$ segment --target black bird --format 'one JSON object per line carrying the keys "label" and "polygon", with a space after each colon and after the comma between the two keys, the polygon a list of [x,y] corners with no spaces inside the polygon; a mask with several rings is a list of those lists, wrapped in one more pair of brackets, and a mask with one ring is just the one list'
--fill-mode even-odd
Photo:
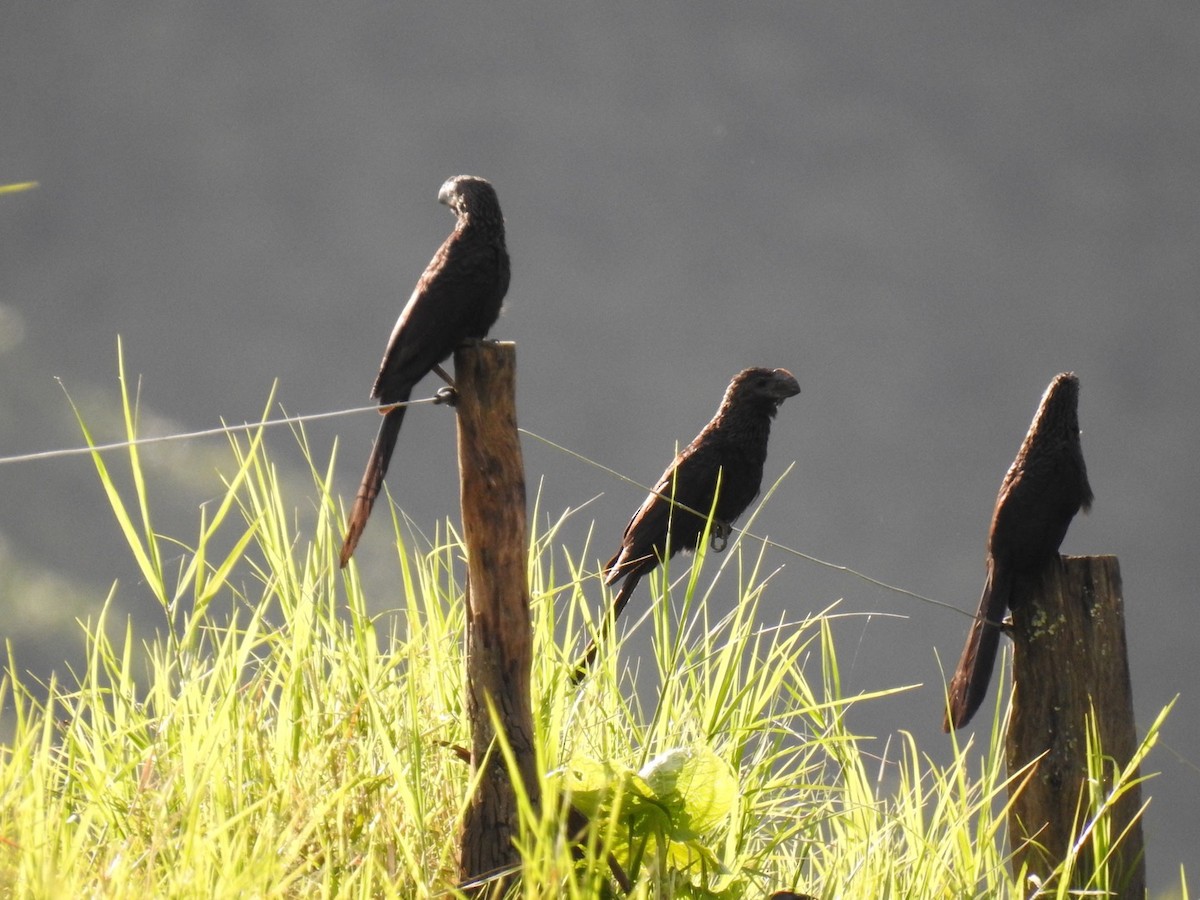
{"label": "black bird", "polygon": [[987,574],[979,608],[949,688],[949,705],[942,730],[966,726],[983,701],[993,669],[1005,610],[1018,608],[1049,566],[1059,561],[1058,549],[1076,512],[1089,509],[1093,498],[1081,449],[1078,410],[1079,379],[1072,373],[1060,373],[1048,386],[1020,450],[1002,482],[993,512],[988,541]]}
{"label": "black bird", "polygon": [[[494,189],[488,181],[474,176],[456,176],[444,182],[437,197],[456,214],[457,224],[430,261],[393,328],[371,395],[383,406],[408,401],[415,385],[449,356],[457,346],[467,340],[484,338],[498,317],[510,280],[510,263],[506,248],[503,218]],[[340,566],[345,568],[360,538],[382,484],[405,415],[404,405],[385,412],[350,516],[340,558]]]}
{"label": "black bird", "polygon": [[[796,378],[785,369],[749,368],[738,373],[729,384],[717,413],[691,443],[672,462],[627,525],[620,549],[605,566],[605,583],[610,586],[624,579],[609,614],[614,622],[618,618],[641,578],[679,550],[695,548],[702,535],[720,483],[715,509],[713,531],[717,537],[727,538],[731,524],[744,512],[760,490],[772,418],[784,400],[801,392]],[[596,655],[597,645],[593,640],[575,669],[573,681],[581,680]]]}

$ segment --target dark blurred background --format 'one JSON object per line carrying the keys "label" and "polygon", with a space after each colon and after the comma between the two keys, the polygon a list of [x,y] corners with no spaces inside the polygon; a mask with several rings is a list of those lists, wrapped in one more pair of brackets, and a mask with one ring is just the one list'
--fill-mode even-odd
{"label": "dark blurred background", "polygon": [[[279,402],[296,414],[364,404],[394,318],[453,219],[435,198],[445,177],[466,172],[493,180],[506,215],[514,272],[506,312],[492,334],[519,342],[521,424],[647,483],[711,415],[731,374],[748,364],[791,367],[804,387],[776,423],[767,478],[798,464],[754,526],[782,543],[971,611],[982,585],[985,535],[996,490],[1051,376],[1071,368],[1082,378],[1081,425],[1097,505],[1070,530],[1064,552],[1117,554],[1122,562],[1138,721],[1144,728],[1177,692],[1182,696],[1150,761],[1146,826],[1150,883],[1164,890],[1195,857],[1200,821],[1200,700],[1195,689],[1196,591],[1185,562],[1195,535],[1200,249],[1200,7],[1196,3],[954,6],[940,3],[700,5],[673,1],[638,10],[580,4],[28,3],[6,10],[0,36],[0,183],[38,180],[40,189],[0,198],[0,456],[80,444],[59,376],[102,438],[117,438],[116,336],[123,337],[128,372],[142,376],[143,432],[165,433],[257,418],[276,378]],[[0,465],[0,609],[20,667],[42,676],[80,662],[79,617],[96,616],[115,581],[114,628],[130,613],[149,634],[163,616],[142,586],[87,458]],[[884,744],[901,727],[938,755],[942,672],[955,664],[968,619],[772,550],[767,564],[786,566],[767,591],[764,617],[800,617],[841,597],[840,652],[848,692],[921,682],[911,694],[856,710],[855,727]],[[575,550],[595,519],[594,562],[606,559],[642,492],[556,451],[527,440],[528,477],[550,517],[602,493],[563,538]],[[452,415],[424,407],[410,414],[388,486],[424,530],[457,511]],[[199,505],[215,497],[230,454],[221,438],[144,450],[159,529],[194,540]],[[370,414],[308,428],[319,459],[339,440],[338,489],[351,498],[377,422]],[[394,562],[387,517],[377,515],[357,554],[379,609],[387,608]],[[293,438],[281,429],[269,441],[302,514],[312,511],[311,487]]]}

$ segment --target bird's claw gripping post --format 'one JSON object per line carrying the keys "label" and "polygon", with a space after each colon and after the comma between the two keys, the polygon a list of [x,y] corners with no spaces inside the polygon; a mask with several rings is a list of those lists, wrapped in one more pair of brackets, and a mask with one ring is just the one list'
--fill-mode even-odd
{"label": "bird's claw gripping post", "polygon": [[729,523],[719,520],[714,519],[710,536],[710,546],[714,553],[720,553],[724,551],[728,544],[728,539],[733,529]]}
{"label": "bird's claw gripping post", "polygon": [[453,407],[457,405],[458,398],[454,382],[451,377],[440,364],[433,366],[433,371],[441,378],[445,381],[447,386],[440,389],[436,392],[434,403],[438,405],[444,404]]}

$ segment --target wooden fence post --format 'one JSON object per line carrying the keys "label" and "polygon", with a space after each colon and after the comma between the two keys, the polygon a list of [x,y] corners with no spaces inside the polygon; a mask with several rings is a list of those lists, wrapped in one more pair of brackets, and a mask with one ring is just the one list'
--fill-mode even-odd
{"label": "wooden fence post", "polygon": [[[530,691],[532,637],[527,576],[526,494],[515,408],[515,343],[478,342],[460,347],[455,353],[455,379],[458,395],[458,444],[463,528],[468,560],[466,659],[467,677],[467,707],[471,732],[471,774],[480,778],[466,810],[461,837],[460,874],[464,882],[476,882],[517,866],[521,860],[514,845],[519,823],[515,789],[498,742],[489,703],[516,759],[523,787],[536,805],[538,798]],[[483,892],[498,897],[506,879],[492,880]]]}
{"label": "wooden fence post", "polygon": [[[1137,747],[1126,645],[1120,572],[1116,556],[1062,557],[1062,565],[1050,567],[1036,592],[1013,611],[1013,693],[1006,745],[1006,760],[1010,774],[1041,756],[1029,782],[1020,790],[1015,783],[1009,818],[1014,874],[1027,862],[1030,873],[1045,878],[1067,854],[1082,795],[1086,812],[1087,769],[1085,717],[1093,710],[1105,760],[1105,790],[1111,787],[1113,774],[1128,765]],[[1135,785],[1119,800],[1111,814],[1113,839],[1132,823],[1117,852],[1115,885],[1121,898],[1145,898],[1144,843],[1139,819],[1140,791]],[[1084,851],[1084,872],[1092,871],[1096,862],[1091,845]]]}

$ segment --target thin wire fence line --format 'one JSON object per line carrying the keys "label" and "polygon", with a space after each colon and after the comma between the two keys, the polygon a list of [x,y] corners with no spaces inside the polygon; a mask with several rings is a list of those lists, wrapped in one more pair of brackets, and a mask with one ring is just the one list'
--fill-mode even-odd
{"label": "thin wire fence line", "polygon": [[[880,580],[847,566],[821,559],[768,538],[754,534],[731,523],[724,523],[734,532],[753,540],[818,565],[859,579],[876,587],[914,599],[927,604],[947,609],[974,619],[976,615],[952,604],[922,595],[918,593]],[[605,472],[646,492],[655,493],[654,489],[608,466],[523,427],[518,427],[519,432]],[[692,509],[669,496],[659,493],[660,497],[677,507],[695,515],[707,517],[708,513]]]}
{"label": "thin wire fence line", "polygon": [[[370,412],[380,413],[396,407],[445,403],[443,396],[433,396],[394,404],[362,406],[318,413],[282,417],[237,425],[224,425],[208,429],[87,446],[0,457],[0,465],[77,456],[176,441],[190,440],[283,425],[290,425]],[[728,523],[723,523],[736,533],[812,563],[856,578],[881,589],[974,618],[974,614],[953,605],[883,581],[847,566],[824,560]],[[652,488],[598,461],[523,427],[518,427],[519,432],[646,492],[654,492]],[[659,494],[666,500],[679,508],[696,515],[707,517],[708,512],[694,510],[668,496]]]}
{"label": "thin wire fence line", "polygon": [[202,430],[71,448],[67,448],[16,455],[0,458],[0,465],[40,460],[63,458],[137,447],[159,443],[196,439],[283,425],[289,425],[370,412],[382,413],[394,408],[445,402],[441,397],[436,396],[391,404],[363,406],[319,413],[283,417],[236,425],[226,425]]}

